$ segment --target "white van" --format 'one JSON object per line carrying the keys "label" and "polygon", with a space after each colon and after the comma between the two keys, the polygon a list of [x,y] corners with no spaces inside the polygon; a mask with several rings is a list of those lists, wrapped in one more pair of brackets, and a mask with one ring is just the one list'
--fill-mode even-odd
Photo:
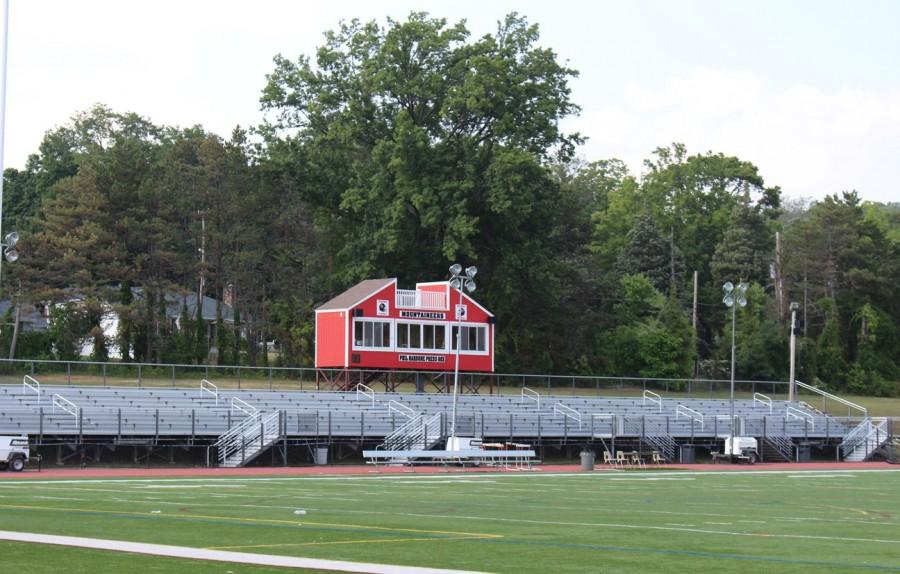
{"label": "white van", "polygon": [[28,438],[26,434],[19,436],[0,436],[0,469],[6,469],[18,472],[23,470],[29,457],[29,453]]}

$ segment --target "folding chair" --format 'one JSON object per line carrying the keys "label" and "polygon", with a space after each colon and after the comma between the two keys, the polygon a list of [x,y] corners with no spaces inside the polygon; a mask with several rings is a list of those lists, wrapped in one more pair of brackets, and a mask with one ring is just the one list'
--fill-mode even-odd
{"label": "folding chair", "polygon": [[608,450],[604,450],[603,453],[603,463],[606,465],[611,465],[616,466],[616,465],[615,461]]}
{"label": "folding chair", "polygon": [[616,466],[620,465],[624,466],[629,463],[629,462],[624,451],[617,451],[615,460]]}
{"label": "folding chair", "polygon": [[632,465],[639,467],[643,467],[644,465],[640,455],[638,452],[632,452],[630,457]]}
{"label": "folding chair", "polygon": [[653,451],[652,454],[652,463],[655,465],[661,465],[665,462],[658,451]]}

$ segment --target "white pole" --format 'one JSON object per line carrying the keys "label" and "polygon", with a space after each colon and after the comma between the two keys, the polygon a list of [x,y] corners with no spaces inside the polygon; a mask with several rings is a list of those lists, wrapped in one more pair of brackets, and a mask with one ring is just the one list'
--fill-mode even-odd
{"label": "white pole", "polygon": [[[454,381],[451,422],[450,437],[451,449],[447,450],[456,450],[456,432],[457,404],[459,376],[459,368],[461,344],[461,321],[462,317],[458,310],[457,306],[454,306],[454,312],[457,316],[456,356],[455,360]],[[459,297],[459,301],[458,305],[462,305],[462,290],[458,288]]]}
{"label": "white pole", "polygon": [[[731,433],[732,439],[735,435],[734,429],[735,427],[735,413],[734,409],[735,393],[735,325],[736,309],[738,305],[738,299],[736,296],[734,303],[732,306],[732,330],[731,353],[731,364],[730,399],[731,423]],[[733,440],[732,442],[732,450],[733,448]]]}
{"label": "white pole", "polygon": [[[0,237],[2,237],[3,193],[4,150],[5,122],[7,80],[7,68],[8,38],[9,0],[3,0],[3,46],[2,63],[0,63]],[[2,289],[2,263],[3,255],[0,253],[0,289]]]}
{"label": "white pole", "polygon": [[795,333],[796,311],[792,303],[790,330],[790,348],[789,371],[789,401],[793,402],[795,399],[795,354],[796,348]]}

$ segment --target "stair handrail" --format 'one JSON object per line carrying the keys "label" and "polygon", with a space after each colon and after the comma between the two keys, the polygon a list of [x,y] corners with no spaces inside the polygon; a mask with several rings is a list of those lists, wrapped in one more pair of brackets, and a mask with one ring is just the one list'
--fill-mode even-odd
{"label": "stair handrail", "polygon": [[792,418],[800,420],[804,420],[809,423],[812,430],[816,429],[815,428],[815,417],[809,413],[803,411],[793,407],[788,406],[785,410],[785,418]]}
{"label": "stair handrail", "polygon": [[37,401],[40,405],[41,397],[41,389],[40,382],[35,379],[29,375],[25,375],[23,378],[23,394],[29,390],[37,394]]}
{"label": "stair handrail", "polygon": [[766,395],[757,392],[753,394],[753,403],[754,405],[758,402],[768,407],[769,411],[769,414],[772,414],[773,406],[772,399]]}
{"label": "stair handrail", "polygon": [[360,396],[362,396],[371,399],[371,403],[374,408],[376,402],[375,391],[370,387],[362,383],[358,383],[356,386],[356,401],[360,400]]}
{"label": "stair handrail", "polygon": [[855,409],[863,413],[863,418],[868,418],[868,412],[866,408],[862,406],[825,391],[819,388],[802,382],[798,380],[795,380],[796,387],[797,386],[819,394],[828,399],[833,400],[850,408]]}
{"label": "stair handrail", "polygon": [[393,411],[398,412],[406,417],[411,419],[416,416],[416,412],[411,408],[406,405],[395,400],[391,400],[387,403],[387,407],[389,412]]}
{"label": "stair handrail", "polygon": [[218,447],[233,439],[236,435],[243,434],[246,428],[249,428],[259,420],[259,414],[256,415],[248,416],[238,423],[229,428],[226,432],[219,436],[214,446]]}
{"label": "stair handrail", "polygon": [[695,410],[680,403],[678,403],[676,407],[676,420],[678,419],[679,415],[694,420],[695,422],[699,422],[701,426],[701,430],[704,430],[704,415],[698,411]]}
{"label": "stair handrail", "polygon": [[259,413],[259,409],[237,397],[231,397],[231,411],[232,413],[236,410],[240,411],[249,416],[253,416]]}
{"label": "stair handrail", "polygon": [[396,450],[391,448],[393,444],[402,438],[412,435],[416,430],[416,425],[421,422],[422,415],[417,415],[387,435],[381,444],[375,450]]}
{"label": "stair handrail", "polygon": [[200,384],[200,395],[202,400],[204,392],[213,395],[215,401],[215,405],[218,406],[218,386],[206,379],[201,379]]}
{"label": "stair handrail", "polygon": [[787,459],[791,461],[793,454],[793,449],[794,445],[792,439],[780,428],[776,425],[766,425],[765,429],[764,438],[766,440]]}
{"label": "stair handrail", "polygon": [[860,444],[868,440],[874,426],[870,418],[865,418],[845,435],[838,447],[841,450],[843,457],[846,457],[848,452],[852,452]]}
{"label": "stair handrail", "polygon": [[524,403],[526,399],[536,401],[539,411],[541,407],[541,395],[537,392],[527,387],[522,387],[520,395],[520,403]]}
{"label": "stair handrail", "polygon": [[58,408],[78,419],[80,407],[71,401],[58,394],[53,394],[52,399],[52,412],[56,413],[54,409]]}
{"label": "stair handrail", "polygon": [[248,417],[220,437],[215,444],[217,449],[220,466],[224,464],[234,453],[248,445],[262,447],[281,435],[280,412],[275,411],[266,415],[259,413]]}
{"label": "stair handrail", "polygon": [[377,446],[375,450],[389,450],[426,449],[430,448],[435,441],[439,441],[442,437],[441,420],[442,413],[436,413],[428,417],[419,413],[405,424],[386,436],[381,444]]}
{"label": "stair handrail", "polygon": [[644,428],[643,439],[659,451],[668,460],[674,460],[677,444],[668,432],[666,432],[666,425],[652,417],[649,419],[644,418]]}
{"label": "stair handrail", "polygon": [[561,402],[558,402],[553,405],[554,414],[560,414],[567,418],[574,420],[578,423],[580,430],[582,423],[582,418],[580,413],[574,409],[566,405]]}
{"label": "stair handrail", "polygon": [[811,404],[804,401],[798,401],[798,404],[802,407],[807,409],[824,416],[828,416],[825,413],[812,405]]}
{"label": "stair handrail", "polygon": [[642,396],[642,406],[644,406],[648,400],[653,403],[656,403],[658,406],[658,412],[662,413],[663,404],[662,401],[662,397],[658,394],[649,390],[644,389]]}

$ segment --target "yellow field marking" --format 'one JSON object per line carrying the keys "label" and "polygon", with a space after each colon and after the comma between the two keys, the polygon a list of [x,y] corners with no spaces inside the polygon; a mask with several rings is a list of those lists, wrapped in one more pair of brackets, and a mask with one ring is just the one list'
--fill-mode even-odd
{"label": "yellow field marking", "polygon": [[262,548],[289,547],[295,547],[325,545],[358,544],[421,541],[471,540],[475,540],[495,537],[495,535],[475,535],[471,536],[456,537],[402,538],[380,539],[366,539],[318,542],[294,543],[272,544],[246,545],[216,546],[207,548],[211,550],[226,550],[239,549]]}
{"label": "yellow field marking", "polygon": [[849,507],[845,507],[829,505],[819,505],[822,507],[842,510],[846,510],[854,512],[859,513],[865,516],[869,516],[871,514],[867,511],[863,510]]}
{"label": "yellow field marking", "polygon": [[268,524],[284,524],[298,526],[324,526],[338,528],[346,528],[395,532],[402,532],[484,538],[502,538],[502,535],[495,534],[403,528],[385,527],[339,523],[250,518],[206,515],[186,514],[182,513],[174,514],[170,513],[166,514],[147,512],[133,512],[113,510],[55,507],[20,505],[8,505],[0,504],[0,508],[81,513],[96,513],[113,514],[127,516],[178,518],[187,518]]}

